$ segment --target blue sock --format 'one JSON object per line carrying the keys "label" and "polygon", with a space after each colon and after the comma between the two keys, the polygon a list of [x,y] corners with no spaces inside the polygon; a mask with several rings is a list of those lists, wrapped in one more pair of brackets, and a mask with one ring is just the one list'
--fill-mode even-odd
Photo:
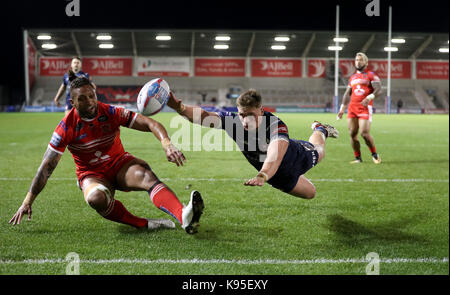
{"label": "blue sock", "polygon": [[315,128],[315,131],[319,131],[323,133],[327,139],[328,135],[328,132],[323,126],[319,126]]}

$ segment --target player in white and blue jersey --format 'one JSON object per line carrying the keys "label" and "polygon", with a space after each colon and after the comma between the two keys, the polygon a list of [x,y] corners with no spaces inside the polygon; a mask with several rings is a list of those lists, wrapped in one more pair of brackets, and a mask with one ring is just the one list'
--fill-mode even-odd
{"label": "player in white and blue jersey", "polygon": [[308,141],[298,140],[290,138],[287,126],[279,118],[263,109],[261,96],[256,90],[250,89],[239,96],[237,100],[238,113],[226,112],[209,112],[198,107],[185,105],[171,93],[170,98],[167,105],[192,122],[201,124],[206,127],[225,129],[227,133],[237,144],[243,154],[249,162],[258,172],[256,176],[243,183],[248,186],[262,186],[266,181],[277,189],[294,196],[309,199],[313,198],[316,193],[315,186],[303,175],[310,169],[319,163],[325,157],[325,142],[328,137],[338,138],[338,132],[334,127],[315,121],[312,125],[313,132]]}
{"label": "player in white and blue jersey", "polygon": [[60,106],[59,100],[64,93],[66,94],[65,105],[65,110],[66,114],[71,110],[73,106],[70,102],[70,90],[69,71],[72,71],[76,77],[83,77],[88,78],[95,89],[96,85],[92,81],[88,73],[81,71],[82,65],[81,59],[78,57],[74,57],[71,62],[71,66],[68,72],[65,73],[62,80],[62,83],[54,99],[55,106]]}

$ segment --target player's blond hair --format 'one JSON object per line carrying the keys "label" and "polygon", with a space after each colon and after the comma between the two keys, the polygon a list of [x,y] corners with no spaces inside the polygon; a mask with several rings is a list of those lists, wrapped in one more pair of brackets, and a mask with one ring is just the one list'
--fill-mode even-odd
{"label": "player's blond hair", "polygon": [[252,108],[257,108],[261,107],[262,103],[262,98],[260,94],[254,89],[249,89],[249,90],[241,94],[238,98],[236,102],[238,107],[247,108],[251,107]]}
{"label": "player's blond hair", "polygon": [[367,63],[368,63],[368,59],[369,60],[366,54],[362,52],[358,52],[356,55],[356,56],[360,56],[363,57],[364,61]]}

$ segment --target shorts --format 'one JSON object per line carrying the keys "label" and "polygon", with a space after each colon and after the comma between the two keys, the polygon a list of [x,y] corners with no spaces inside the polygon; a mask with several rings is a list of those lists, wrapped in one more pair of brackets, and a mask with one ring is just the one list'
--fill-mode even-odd
{"label": "shorts", "polygon": [[122,155],[113,161],[100,165],[97,168],[85,171],[77,171],[78,186],[81,190],[83,182],[86,178],[90,177],[105,180],[115,186],[116,186],[116,177],[121,168],[126,164],[136,158],[132,155],[126,152]]}
{"label": "shorts", "polygon": [[319,155],[313,144],[307,141],[291,139],[289,141],[289,146],[279,168],[275,174],[268,182],[270,184],[275,188],[279,189],[287,193],[291,192],[295,187],[300,176],[304,174],[310,169],[316,165],[319,159]]}
{"label": "shorts", "polygon": [[369,120],[369,122],[372,122],[373,107],[370,104],[366,107],[359,103],[355,104],[349,104],[348,109],[347,118],[356,118],[365,120]]}

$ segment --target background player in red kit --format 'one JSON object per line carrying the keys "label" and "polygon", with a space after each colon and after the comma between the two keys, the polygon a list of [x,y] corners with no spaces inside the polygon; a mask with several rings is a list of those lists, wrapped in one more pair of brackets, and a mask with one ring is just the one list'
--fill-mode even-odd
{"label": "background player in red kit", "polygon": [[76,172],[79,185],[83,192],[86,202],[102,216],[107,219],[139,228],[174,228],[175,224],[167,219],[149,219],[137,217],[128,212],[120,201],[114,199],[114,190],[131,191],[147,191],[152,201],[156,206],[176,219],[189,234],[196,233],[200,216],[204,207],[200,192],[192,191],[189,204],[183,207],[176,195],[163,183],[159,181],[146,162],[124,151],[120,138],[120,125],[145,132],[152,132],[161,142],[168,160],[181,166],[186,158],[176,147],[172,145],[165,129],[160,123],[152,119],[125,109],[98,102],[93,84],[85,77],[77,77],[71,72],[70,98],[74,107],[56,127],[40,166],[23,203],[10,221],[13,225],[19,224],[25,213],[30,220],[32,212],[32,203],[44,187],[48,179],[56,167],[66,147],[71,152],[76,165]]}
{"label": "background player in red kit", "polygon": [[360,143],[358,139],[358,131],[371,151],[373,162],[377,164],[381,163],[381,158],[377,153],[373,137],[370,134],[370,129],[372,118],[373,99],[381,94],[381,82],[378,76],[373,71],[367,71],[368,61],[368,57],[362,52],[356,54],[355,61],[355,67],[358,71],[350,77],[348,86],[344,94],[342,103],[337,117],[341,119],[344,113],[349,100],[347,119],[348,121],[348,128],[350,133],[351,143],[354,153],[355,159],[351,163],[362,163],[360,147]]}

